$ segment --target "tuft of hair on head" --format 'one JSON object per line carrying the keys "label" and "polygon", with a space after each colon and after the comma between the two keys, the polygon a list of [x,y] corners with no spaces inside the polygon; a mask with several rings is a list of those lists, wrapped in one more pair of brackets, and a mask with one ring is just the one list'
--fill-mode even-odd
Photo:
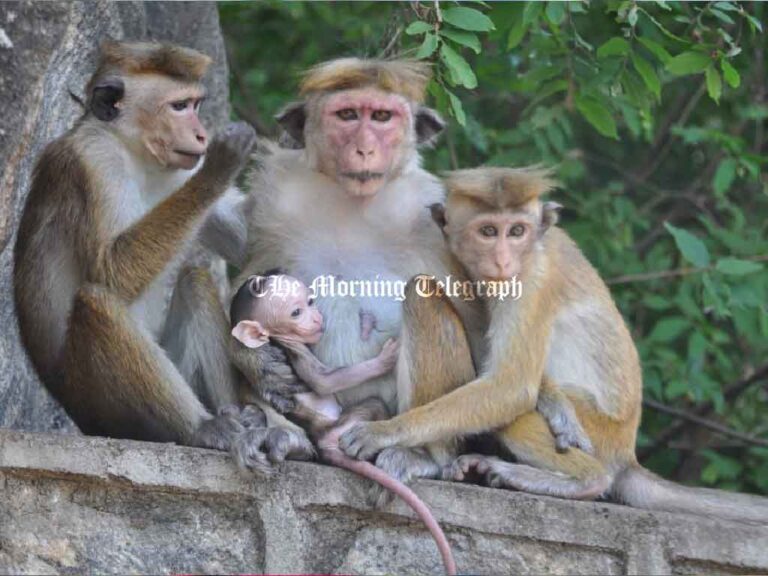
{"label": "tuft of hair on head", "polygon": [[193,49],[171,44],[154,42],[121,42],[109,39],[101,43],[99,64],[93,78],[100,78],[115,73],[142,74],[155,73],[164,75],[188,83],[196,83],[200,81],[208,69],[212,61],[210,57]]}
{"label": "tuft of hair on head", "polygon": [[447,194],[447,203],[451,204],[453,200],[468,200],[492,210],[504,210],[518,208],[536,199],[558,186],[558,182],[552,178],[551,170],[536,166],[520,168],[496,167],[483,167],[445,172],[443,176]]}
{"label": "tuft of hair on head", "polygon": [[421,104],[425,99],[427,85],[432,76],[431,66],[426,62],[408,59],[384,60],[380,59],[341,58],[319,64],[304,73],[300,86],[300,92],[302,96],[333,91],[374,87],[386,92],[401,94],[413,102]]}

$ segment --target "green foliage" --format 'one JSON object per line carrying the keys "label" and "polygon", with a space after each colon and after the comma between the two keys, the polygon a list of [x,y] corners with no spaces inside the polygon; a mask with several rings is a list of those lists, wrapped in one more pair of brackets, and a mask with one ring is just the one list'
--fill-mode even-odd
{"label": "green foliage", "polygon": [[[232,90],[236,112],[268,131],[275,130],[268,118],[294,97],[299,72],[322,60],[347,55],[377,56],[398,54],[428,60],[434,64],[434,80],[430,85],[431,104],[454,121],[438,147],[426,153],[426,165],[433,170],[489,164],[515,166],[539,163],[554,167],[563,186],[556,196],[566,207],[563,224],[609,284],[637,343],[642,360],[646,396],[685,409],[711,405],[706,416],[739,431],[767,438],[765,379],[735,393],[732,385],[768,361],[768,257],[768,201],[766,132],[768,75],[763,27],[768,11],[763,3],[721,1],[696,3],[605,0],[589,2],[447,2],[225,3],[219,7],[233,71]],[[646,410],[638,444],[644,463],[669,477],[721,487],[768,492],[768,449],[690,427],[667,444],[655,447],[654,439],[674,421],[668,416]]]}

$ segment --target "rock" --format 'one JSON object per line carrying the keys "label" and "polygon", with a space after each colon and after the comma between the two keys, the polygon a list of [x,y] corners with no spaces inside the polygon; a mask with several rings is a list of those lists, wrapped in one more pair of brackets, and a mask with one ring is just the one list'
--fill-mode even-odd
{"label": "rock", "polygon": [[[240,475],[228,454],[174,445],[0,430],[0,573],[116,573],[258,573],[439,574],[443,570],[435,544],[409,508],[397,500],[381,511],[372,510],[364,499],[369,482],[342,470],[309,463],[285,463],[271,477]],[[607,503],[575,502],[447,482],[417,481],[413,488],[432,510],[451,541],[460,574],[621,574],[768,573],[768,527],[680,514],[655,513]]]}
{"label": "rock", "polygon": [[[0,426],[29,430],[55,430],[75,432],[75,426],[41,386],[20,344],[14,311],[12,293],[13,248],[16,230],[30,181],[30,174],[36,157],[46,144],[70,128],[81,112],[80,105],[70,96],[70,92],[82,99],[85,84],[95,65],[99,42],[108,36],[117,39],[153,39],[173,42],[198,49],[215,59],[207,80],[208,98],[203,109],[204,123],[211,128],[223,125],[229,118],[228,95],[228,72],[216,5],[210,2],[59,2],[0,2],[0,127],[0,323],[3,327],[0,337]],[[219,278],[224,279],[223,262],[213,264]],[[200,253],[195,260],[208,261],[207,255]]]}

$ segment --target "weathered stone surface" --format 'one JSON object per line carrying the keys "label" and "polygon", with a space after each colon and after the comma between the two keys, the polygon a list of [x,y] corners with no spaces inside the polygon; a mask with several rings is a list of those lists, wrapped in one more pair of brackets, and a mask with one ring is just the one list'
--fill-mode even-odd
{"label": "weathered stone surface", "polygon": [[[428,534],[405,505],[397,501],[384,511],[372,511],[365,503],[366,482],[346,472],[315,464],[287,463],[271,477],[241,477],[226,454],[169,445],[69,436],[26,433],[0,430],[0,573],[308,573],[424,574],[442,571],[438,553]],[[765,573],[768,569],[768,528],[678,514],[652,513],[611,504],[574,502],[451,483],[421,481],[414,488],[431,507],[453,545],[460,572],[484,574],[614,574]]]}
{"label": "weathered stone surface", "polygon": [[229,118],[226,59],[215,4],[208,2],[58,2],[0,2],[0,123],[0,426],[32,430],[57,430],[74,431],[75,427],[40,385],[19,341],[13,305],[11,277],[15,234],[35,159],[45,144],[69,129],[81,111],[69,92],[82,98],[84,85],[94,68],[99,42],[107,36],[118,39],[154,39],[175,42],[199,49],[214,58],[213,69],[206,80],[209,96],[203,110],[204,121],[211,127],[221,126]]}

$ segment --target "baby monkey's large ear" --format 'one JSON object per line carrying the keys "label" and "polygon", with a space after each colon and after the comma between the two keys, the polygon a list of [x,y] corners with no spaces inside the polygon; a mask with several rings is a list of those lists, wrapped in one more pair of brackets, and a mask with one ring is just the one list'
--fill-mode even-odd
{"label": "baby monkey's large ear", "polygon": [[257,348],[269,342],[269,334],[258,321],[242,320],[233,328],[230,334],[247,347],[253,349]]}

